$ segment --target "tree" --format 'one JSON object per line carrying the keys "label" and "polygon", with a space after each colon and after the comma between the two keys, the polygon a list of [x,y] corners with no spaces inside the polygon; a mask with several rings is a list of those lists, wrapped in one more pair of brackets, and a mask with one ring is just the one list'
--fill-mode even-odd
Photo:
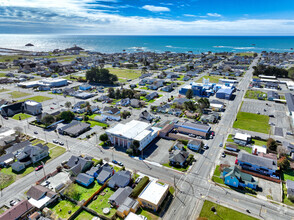
{"label": "tree", "polygon": [[267,141],[267,148],[271,151],[276,151],[277,149],[277,144],[275,140],[271,138],[270,137]]}
{"label": "tree", "polygon": [[138,154],[138,150],[140,146],[140,142],[136,140],[134,140],[131,146],[132,150],[133,148],[133,153]]}
{"label": "tree", "polygon": [[124,119],[125,119],[132,114],[128,111],[124,111],[121,113],[121,117]]}
{"label": "tree", "polygon": [[65,107],[69,109],[71,107],[72,103],[69,101],[68,100],[65,104]]}
{"label": "tree", "polygon": [[115,98],[115,92],[113,88],[109,88],[108,90],[108,94],[109,98]]}
{"label": "tree", "polygon": [[83,119],[84,121],[88,121],[89,119],[90,118],[86,115],[84,115]]}
{"label": "tree", "polygon": [[66,123],[71,122],[74,118],[75,116],[73,112],[69,111],[65,111],[61,113],[59,117],[60,117],[61,121],[63,119]]}
{"label": "tree", "polygon": [[104,134],[101,134],[99,138],[100,141],[106,142],[108,140],[108,136],[105,132]]}
{"label": "tree", "polygon": [[288,77],[292,79],[293,81],[294,79],[294,67],[290,67],[292,68],[288,69]]}
{"label": "tree", "polygon": [[55,117],[51,115],[47,114],[49,115],[44,116],[41,120],[41,121],[46,127],[55,122]]}
{"label": "tree", "polygon": [[90,82],[99,83],[112,84],[117,81],[118,81],[118,79],[116,75],[110,73],[108,69],[101,68],[97,67],[93,67],[95,68],[92,68],[86,72],[86,80]]}
{"label": "tree", "polygon": [[282,78],[287,78],[288,76],[288,71],[286,69],[278,68],[274,66],[270,66],[258,65],[253,67],[254,70],[253,75],[257,76],[260,75],[274,76]]}
{"label": "tree", "polygon": [[192,89],[188,89],[186,93],[186,98],[191,99],[193,97],[193,93]]}
{"label": "tree", "polygon": [[120,89],[116,89],[115,94],[115,99],[120,99],[121,97]]}
{"label": "tree", "polygon": [[286,148],[284,146],[280,145],[277,147],[277,152],[279,156],[279,157],[286,156],[287,152]]}
{"label": "tree", "polygon": [[279,166],[281,170],[286,170],[290,167],[290,163],[288,159],[286,159],[288,158],[284,156],[278,160],[278,166]]}

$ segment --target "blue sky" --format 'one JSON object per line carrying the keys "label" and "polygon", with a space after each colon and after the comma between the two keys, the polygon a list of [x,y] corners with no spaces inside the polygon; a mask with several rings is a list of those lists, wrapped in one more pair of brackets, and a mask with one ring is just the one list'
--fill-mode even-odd
{"label": "blue sky", "polygon": [[22,34],[77,34],[118,35],[283,35],[294,35],[294,0],[282,0],[278,1],[270,0],[169,0],[162,1],[158,0],[0,0],[0,34],[7,34],[13,33]]}

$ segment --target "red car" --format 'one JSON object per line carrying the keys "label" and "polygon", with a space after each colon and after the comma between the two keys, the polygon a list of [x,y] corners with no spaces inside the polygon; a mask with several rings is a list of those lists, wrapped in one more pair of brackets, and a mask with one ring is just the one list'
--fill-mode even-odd
{"label": "red car", "polygon": [[52,108],[51,106],[50,109],[54,110],[53,106]]}
{"label": "red car", "polygon": [[39,166],[35,168],[35,171],[37,171],[43,168],[43,165],[39,165]]}

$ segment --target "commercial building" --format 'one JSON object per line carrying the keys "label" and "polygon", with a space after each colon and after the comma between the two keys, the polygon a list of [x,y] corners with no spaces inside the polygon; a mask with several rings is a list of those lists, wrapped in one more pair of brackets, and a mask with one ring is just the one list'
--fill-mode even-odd
{"label": "commercial building", "polygon": [[60,128],[58,130],[59,133],[62,134],[68,135],[72,137],[76,137],[88,130],[90,129],[90,124],[81,122],[74,120],[71,123]]}
{"label": "commercial building", "polygon": [[168,193],[169,189],[169,185],[167,184],[162,185],[161,183],[158,183],[154,180],[150,182],[149,183],[144,189],[138,197],[138,201],[141,205],[141,206],[146,208],[151,209],[155,212],[156,212],[166,197]]}
{"label": "commercial building", "polygon": [[62,79],[56,78],[55,79],[51,78],[46,78],[48,79],[44,79],[37,81],[31,81],[21,82],[17,84],[17,86],[25,88],[31,88],[41,86],[41,87],[43,86],[52,88],[53,87],[59,87],[68,85],[68,81],[66,79]]}
{"label": "commercial building", "polygon": [[223,89],[225,88],[223,88],[219,89],[216,93],[216,97],[220,99],[224,99],[229,100],[233,97],[232,96],[234,89],[229,88]]}
{"label": "commercial building", "polygon": [[244,146],[250,143],[251,141],[251,135],[248,134],[236,133],[234,137],[234,142],[240,145]]}
{"label": "commercial building", "polygon": [[24,102],[23,109],[24,112],[32,115],[37,115],[42,113],[42,104],[38,102],[30,100],[28,100]]}
{"label": "commercial building", "polygon": [[184,121],[186,122],[177,122],[175,125],[175,127],[179,133],[188,134],[193,134],[199,136],[203,136],[201,137],[207,138],[211,131],[211,127],[210,126],[205,124],[195,123]]}
{"label": "commercial building", "polygon": [[136,120],[133,120],[125,124],[118,124],[114,127],[106,130],[106,134],[107,134],[112,144],[116,146],[120,146],[125,148],[129,148],[132,144],[134,140],[136,140],[140,143],[139,150],[141,150],[145,148],[148,144],[158,136],[158,132],[161,128],[152,127],[149,123]]}

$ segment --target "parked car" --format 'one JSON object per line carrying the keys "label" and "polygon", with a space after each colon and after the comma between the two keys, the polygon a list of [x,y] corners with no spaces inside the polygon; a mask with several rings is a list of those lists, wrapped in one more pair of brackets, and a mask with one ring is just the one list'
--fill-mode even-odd
{"label": "parked car", "polygon": [[291,132],[286,132],[287,135],[293,135],[293,133]]}
{"label": "parked car", "polygon": [[35,168],[35,171],[38,171],[43,168],[43,165],[39,165],[39,166]]}
{"label": "parked car", "polygon": [[226,158],[226,154],[223,152],[221,156],[224,158],[225,156]]}
{"label": "parked car", "polygon": [[20,200],[18,199],[14,200],[12,200],[9,202],[10,206],[13,206],[17,204]]}
{"label": "parked car", "polygon": [[59,143],[62,147],[64,144],[64,143],[60,141]]}
{"label": "parked car", "polygon": [[204,145],[203,149],[207,150],[209,148],[208,145]]}
{"label": "parked car", "polygon": [[38,134],[38,132],[36,131],[34,131],[34,134]]}
{"label": "parked car", "polygon": [[54,139],[52,140],[54,144],[55,143],[58,144],[59,143],[58,140]]}
{"label": "parked car", "polygon": [[135,180],[136,185],[137,184],[141,181],[141,179],[143,178],[139,177]]}
{"label": "parked car", "polygon": [[223,144],[221,143],[220,142],[219,147],[223,147]]}
{"label": "parked car", "polygon": [[46,181],[42,183],[41,182],[41,186],[44,186],[45,187],[49,185],[50,183],[50,181],[46,180],[48,181]]}
{"label": "parked car", "polygon": [[51,106],[50,109],[54,110],[53,106],[52,108]]}
{"label": "parked car", "polygon": [[118,161],[114,160],[112,160],[112,163],[117,164],[118,164]]}
{"label": "parked car", "polygon": [[197,136],[194,134],[190,134],[187,136],[195,138]]}
{"label": "parked car", "polygon": [[118,165],[123,166],[125,165],[121,162],[118,162]]}
{"label": "parked car", "polygon": [[53,105],[56,105],[55,101],[54,103],[53,101]]}
{"label": "parked car", "polygon": [[269,115],[269,117],[273,117],[274,119],[274,115],[270,114],[272,115]]}

